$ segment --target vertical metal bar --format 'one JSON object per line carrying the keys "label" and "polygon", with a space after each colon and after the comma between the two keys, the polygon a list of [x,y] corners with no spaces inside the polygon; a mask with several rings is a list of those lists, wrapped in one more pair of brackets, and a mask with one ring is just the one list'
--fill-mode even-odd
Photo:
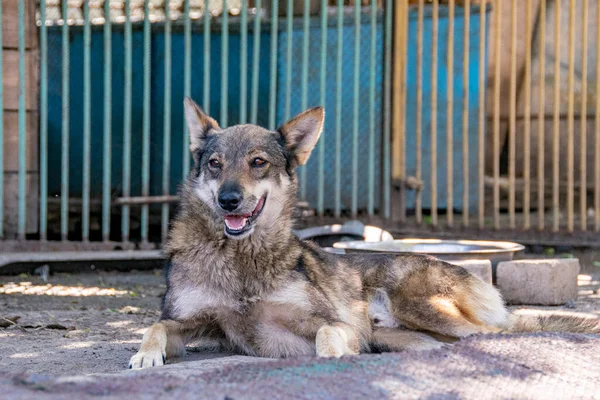
{"label": "vertical metal bar", "polygon": [[555,2],[554,40],[554,54],[555,58],[554,69],[554,104],[553,127],[553,192],[552,196],[553,208],[553,231],[558,231],[560,220],[559,199],[560,191],[559,193],[560,161],[560,99],[561,95],[560,86],[560,73],[561,67],[560,54],[561,8],[559,4]]}
{"label": "vertical metal bar", "polygon": [[374,205],[375,183],[374,179],[375,171],[375,113],[374,109],[375,99],[375,76],[376,62],[377,30],[377,0],[371,0],[371,4],[370,11],[371,15],[370,24],[370,53],[369,76],[369,133],[368,152],[369,156],[368,161],[368,198],[367,211],[369,215],[374,215]]}
{"label": "vertical metal bar", "polygon": [[[4,114],[3,110],[4,106],[3,97],[3,72],[4,68],[2,55],[3,51],[0,51],[0,122],[1,120],[0,127],[0,239],[4,239],[4,162],[4,122]],[[3,44],[3,28],[2,24],[3,16],[2,3],[0,0],[0,44]]]}
{"label": "vertical metal bar", "polygon": [[104,105],[103,116],[103,176],[102,203],[102,237],[104,242],[108,241],[110,236],[111,188],[111,160],[112,136],[111,121],[112,97],[112,54],[111,31],[111,24],[110,1],[104,1],[104,13],[105,17],[104,28],[104,35],[103,39],[104,43],[104,89],[104,97],[103,101]]}
{"label": "vertical metal bar", "polygon": [[582,65],[581,76],[582,76],[580,121],[581,125],[580,140],[580,209],[581,229],[587,231],[587,151],[587,102],[588,80],[588,26],[588,15],[589,9],[588,4],[588,0],[583,0],[582,21]]}
{"label": "vertical metal bar", "polygon": [[[123,140],[122,192],[124,197],[130,197],[131,173],[131,136],[132,88],[132,36],[130,0],[125,0],[124,6],[125,8],[125,25],[124,48],[124,81],[125,89],[124,93]],[[123,205],[122,209],[121,232],[122,236],[121,240],[125,242],[129,241],[129,222],[130,210],[129,205]]]}
{"label": "vertical metal bar", "polygon": [[[143,133],[142,156],[142,196],[149,196],[150,166],[150,153],[151,105],[151,32],[149,0],[144,0],[144,59],[143,98]],[[143,204],[141,210],[141,239],[143,243],[148,243],[149,217],[149,204]],[[184,120],[184,143],[187,136],[187,125]],[[189,154],[189,149],[184,145],[184,155]],[[189,0],[186,0],[186,7],[189,12]],[[186,49],[186,58],[189,54],[189,49]],[[184,160],[184,169],[186,164]],[[189,166],[189,160],[187,165]]]}
{"label": "vertical metal bar", "polygon": [[[171,36],[172,24],[170,12],[170,0],[165,0],[165,19],[164,34],[165,38],[164,57],[164,66],[165,74],[164,81],[163,142],[163,164],[162,187],[163,195],[169,195],[170,191],[170,168],[171,146],[171,83],[172,73],[171,69],[172,63],[172,57],[171,59],[172,49]],[[164,242],[168,233],[169,211],[169,203],[163,203],[161,213],[161,237]]]}
{"label": "vertical metal bar", "polygon": [[269,129],[274,131],[276,124],[276,113],[277,77],[278,31],[279,0],[272,0],[271,35],[271,44],[270,67],[270,84],[269,91],[270,89],[269,98]]}
{"label": "vertical metal bar", "polygon": [[[191,43],[192,39],[191,30],[190,5],[190,0],[184,0],[184,81],[184,97],[191,97],[191,81],[192,75],[191,52]],[[183,120],[183,135],[182,139],[183,147],[182,152],[183,156],[182,173],[184,180],[189,172],[190,168],[189,134],[187,124],[184,115]]]}
{"label": "vertical metal bar", "polygon": [[478,82],[478,114],[478,173],[478,225],[481,230],[485,227],[485,132],[486,106],[485,108],[486,87],[485,72],[487,67],[486,58],[486,40],[487,36],[486,21],[486,4],[479,4],[479,27]]}
{"label": "vertical metal bar", "polygon": [[[574,128],[575,108],[574,89],[575,67],[575,0],[570,0],[568,36],[569,34],[568,55],[569,62],[568,73],[568,113],[567,146],[567,228],[570,233],[574,228]],[[587,120],[580,121],[584,124]]]}
{"label": "vertical metal bar", "polygon": [[241,49],[240,56],[241,60],[240,65],[240,119],[239,123],[244,125],[247,121],[247,66],[248,48],[247,50],[248,42],[248,24],[247,20],[248,14],[248,0],[242,0],[241,13],[241,24],[240,28],[241,32]]}
{"label": "vertical metal bar", "polygon": [[256,12],[254,22],[254,27],[253,31],[254,37],[253,48],[252,77],[251,100],[251,110],[250,121],[253,125],[257,123],[258,103],[258,88],[259,78],[260,48],[261,26],[261,18],[262,0],[256,0]]}
{"label": "vertical metal bar", "polygon": [[18,150],[18,189],[19,193],[18,200],[18,236],[21,240],[25,239],[26,225],[26,178],[27,174],[26,167],[26,151],[27,147],[26,138],[27,131],[26,120],[26,72],[25,31],[25,0],[20,0],[18,6],[18,40],[19,62],[19,89],[18,112],[18,129],[19,133]]}
{"label": "vertical metal bar", "polygon": [[431,94],[431,130],[430,134],[431,146],[431,222],[433,226],[437,226],[438,222],[437,199],[437,126],[438,119],[437,114],[438,92],[437,94],[438,70],[438,41],[439,19],[439,0],[433,0],[432,31],[432,57],[431,66],[432,70],[431,85],[432,89]]}
{"label": "vertical metal bar", "polygon": [[286,63],[285,86],[285,99],[284,120],[286,121],[290,119],[291,115],[291,83],[292,67],[293,53],[292,49],[293,21],[293,0],[287,0],[286,19],[287,23],[286,34],[287,38],[286,47]]}
{"label": "vertical metal bar", "polygon": [[62,32],[62,118],[61,141],[61,236],[62,241],[68,240],[68,226],[69,210],[68,206],[69,188],[69,125],[70,121],[69,110],[69,81],[70,73],[69,68],[70,62],[68,12],[68,5],[65,0],[62,4],[62,17],[63,21]]}
{"label": "vertical metal bar", "polygon": [[447,89],[446,132],[446,148],[447,152],[446,157],[447,203],[447,225],[452,228],[454,219],[453,210],[454,205],[453,182],[454,173],[453,154],[453,137],[454,91],[454,33],[455,11],[455,0],[449,0],[448,11],[449,9],[448,20],[447,51],[447,69],[448,73],[447,82]]}
{"label": "vertical metal bar", "polygon": [[222,37],[221,60],[221,113],[220,122],[222,127],[228,127],[228,81],[229,75],[228,69],[229,55],[229,15],[228,0],[223,0],[222,27]]}
{"label": "vertical metal bar", "polygon": [[[320,102],[323,107],[326,103],[327,75],[327,26],[328,22],[327,13],[328,0],[321,0],[321,44],[320,67]],[[325,138],[322,137],[318,146],[318,158],[319,162],[318,177],[318,194],[317,209],[320,216],[324,214],[325,169]]]}
{"label": "vertical metal bar", "polygon": [[517,79],[516,75],[517,71],[517,12],[517,0],[511,0],[510,32],[511,36],[510,59],[510,83],[509,104],[510,108],[509,113],[509,133],[508,137],[509,153],[509,163],[508,167],[509,179],[509,225],[511,229],[515,229],[516,225],[515,212],[515,172],[516,146],[515,142],[516,136],[516,117]]}
{"label": "vertical metal bar", "polygon": [[[531,155],[530,149],[531,131],[531,80],[532,44],[532,29],[531,25],[532,13],[532,0],[527,0],[526,5],[526,19],[525,28],[526,32],[525,43],[525,51],[524,92],[524,183],[523,203],[524,223],[524,229],[530,229],[531,181],[530,171]],[[540,76],[540,79],[544,78]]]}
{"label": "vertical metal bar", "polygon": [[89,15],[89,1],[84,1],[84,37],[83,72],[84,76],[83,89],[84,93],[83,116],[83,163],[82,202],[82,238],[84,242],[89,240],[89,224],[90,212],[89,208],[90,198],[90,172],[91,134],[91,44],[91,31]]}
{"label": "vertical metal bar", "polygon": [[[463,210],[462,212],[463,226],[467,227],[469,224],[469,138],[469,82],[470,76],[469,72],[470,48],[470,19],[471,17],[470,0],[466,0],[464,4],[463,55],[463,83],[462,88],[463,92],[462,137],[462,163],[463,169],[462,173],[463,177],[463,199],[462,204]],[[479,28],[484,30],[484,27]]]}
{"label": "vertical metal bar", "polygon": [[[40,187],[39,191],[40,203],[40,238],[43,242],[47,239],[47,200],[48,188],[47,184],[48,170],[48,163],[47,159],[48,151],[48,75],[48,48],[46,18],[46,0],[40,1],[40,17],[41,21],[40,30],[40,48],[41,52],[40,63],[40,162]],[[2,236],[2,200],[0,199],[0,239]],[[2,179],[2,150],[0,145],[0,179]],[[0,197],[2,194],[2,183],[0,183]],[[2,143],[2,135],[0,132],[0,144]],[[0,4],[0,20],[2,14]],[[0,34],[0,43],[2,43],[1,32]],[[0,88],[3,82],[0,79]],[[2,108],[2,104],[0,100],[0,109]],[[0,23],[0,31],[3,30]],[[3,121],[1,114],[0,121]],[[2,62],[0,57],[0,67]],[[0,76],[2,72],[0,69]]]}
{"label": "vertical metal bar", "polygon": [[[415,153],[416,173],[415,173],[417,181],[422,181],[422,141],[423,131],[422,127],[423,117],[423,39],[424,17],[424,0],[419,0],[418,5],[417,38],[417,44],[416,79],[417,83],[416,106],[416,130],[415,134],[416,138],[415,142],[416,144]],[[415,206],[416,222],[422,224],[422,191],[417,189],[416,194]]]}
{"label": "vertical metal bar", "polygon": [[358,200],[358,146],[359,128],[358,124],[360,87],[359,86],[360,62],[360,54],[361,48],[360,44],[361,28],[361,5],[360,1],[355,1],[354,14],[354,26],[355,30],[354,45],[354,50],[353,93],[353,125],[352,148],[352,184],[351,207],[351,212],[353,216],[357,216]]}
{"label": "vertical metal bar", "polygon": [[500,4],[501,0],[496,0],[494,9],[495,19],[495,48],[494,52],[495,56],[494,83],[494,116],[493,139],[493,199],[494,225],[495,229],[500,229],[500,199],[499,176],[500,170],[499,166],[500,146],[500,89],[501,55],[501,34],[502,16]]}
{"label": "vertical metal bar", "polygon": [[[538,203],[537,207],[538,211],[538,229],[542,231],[545,227],[545,148],[545,71],[545,62],[539,62],[539,70],[540,84],[538,118],[538,152],[537,180],[538,178],[537,199]],[[545,48],[546,22],[546,1],[540,1],[539,26],[540,38],[538,52],[540,54],[544,54]]]}
{"label": "vertical metal bar", "polygon": [[391,214],[390,209],[391,179],[390,143],[391,133],[391,67],[392,39],[392,22],[393,0],[387,0],[385,3],[385,30],[384,79],[384,121],[383,138],[383,210],[384,218],[389,219]]}
{"label": "vertical metal bar", "polygon": [[[393,85],[393,93],[395,96],[393,102],[394,108],[392,124],[394,136],[392,140],[394,144],[393,163],[393,178],[403,183],[406,176],[406,169],[405,154],[406,150],[405,141],[406,133],[405,129],[406,99],[407,40],[408,32],[407,28],[408,0],[401,0],[397,5],[395,11],[395,37]],[[406,217],[405,197],[405,191],[401,188],[399,192],[400,200],[398,211],[398,218],[400,222],[404,221]]]}
{"label": "vertical metal bar", "polygon": [[210,85],[211,81],[210,76],[211,69],[210,54],[210,43],[211,39],[210,30],[210,20],[211,16],[210,9],[210,0],[204,0],[204,25],[203,38],[204,40],[203,47],[203,103],[204,111],[208,114],[210,114]]}
{"label": "vertical metal bar", "polygon": [[335,152],[336,156],[335,161],[335,186],[334,209],[334,215],[338,218],[341,214],[341,145],[342,103],[342,73],[343,39],[343,0],[338,0],[337,5],[337,37],[336,82],[336,118],[335,141]]}
{"label": "vertical metal bar", "polygon": [[[310,33],[309,29],[310,23],[309,17],[310,11],[310,0],[304,0],[303,19],[302,55],[301,68],[301,108],[303,111],[307,109],[308,105],[307,95],[308,77],[309,38]],[[306,198],[306,182],[307,168],[305,166],[300,169],[300,198],[305,201]]]}
{"label": "vertical metal bar", "polygon": [[[595,140],[594,163],[594,179],[595,183],[594,190],[594,205],[595,229],[598,233],[600,230],[600,101],[596,100],[595,119]],[[600,12],[597,11],[597,17],[596,24],[597,28],[596,45],[596,54],[600,55]],[[596,99],[600,98],[600,73],[600,62],[596,61]]]}

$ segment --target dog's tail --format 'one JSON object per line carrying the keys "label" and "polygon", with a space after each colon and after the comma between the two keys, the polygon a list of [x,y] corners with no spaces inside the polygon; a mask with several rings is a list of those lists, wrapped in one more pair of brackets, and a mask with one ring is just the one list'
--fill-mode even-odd
{"label": "dog's tail", "polygon": [[509,318],[509,324],[508,331],[514,333],[537,332],[556,332],[585,333],[600,334],[600,318],[586,317],[573,315],[553,314],[527,315],[522,315],[512,314]]}

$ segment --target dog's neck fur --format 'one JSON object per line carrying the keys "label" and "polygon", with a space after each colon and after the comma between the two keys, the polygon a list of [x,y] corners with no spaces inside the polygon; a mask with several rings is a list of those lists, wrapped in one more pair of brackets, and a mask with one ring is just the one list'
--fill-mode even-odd
{"label": "dog's neck fur", "polygon": [[181,203],[180,211],[173,223],[169,237],[164,247],[165,254],[170,258],[174,265],[178,263],[197,266],[196,271],[197,277],[191,278],[197,283],[205,283],[213,287],[218,287],[234,296],[260,296],[273,289],[281,277],[295,267],[297,257],[290,257],[290,253],[300,255],[298,239],[293,236],[292,225],[293,203],[283,205],[281,216],[276,223],[269,226],[261,225],[248,237],[241,239],[231,239],[224,234],[223,220],[219,217],[193,193],[191,189],[184,188],[181,194]]}

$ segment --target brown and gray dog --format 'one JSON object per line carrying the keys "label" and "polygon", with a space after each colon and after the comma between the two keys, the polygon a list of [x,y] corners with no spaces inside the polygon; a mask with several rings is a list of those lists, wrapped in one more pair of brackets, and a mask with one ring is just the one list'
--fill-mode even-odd
{"label": "brown and gray dog", "polygon": [[292,233],[297,184],[295,169],[306,162],[320,135],[324,119],[324,108],[314,108],[303,112],[274,132],[249,124],[222,129],[191,100],[185,99],[185,110],[195,166],[181,192],[181,205],[164,250],[169,259],[161,319],[146,332],[139,351],[130,361],[130,368],[164,365],[166,359],[184,354],[186,343],[197,338],[215,339],[232,349],[250,355],[268,357],[289,357],[307,355],[334,357],[362,352],[436,348],[446,341],[474,334],[507,331],[560,330],[582,332],[600,332],[597,320],[558,317],[529,318],[513,316],[506,309],[496,289],[463,269],[427,256],[415,255],[333,255],[296,238]]}

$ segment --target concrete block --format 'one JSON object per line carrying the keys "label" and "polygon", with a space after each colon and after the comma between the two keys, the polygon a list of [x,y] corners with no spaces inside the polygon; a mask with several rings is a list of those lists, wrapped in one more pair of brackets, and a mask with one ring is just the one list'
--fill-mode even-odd
{"label": "concrete block", "polygon": [[492,266],[490,260],[458,260],[456,261],[449,261],[449,263],[460,266],[464,268],[474,275],[479,277],[487,283],[492,284]]}
{"label": "concrete block", "polygon": [[508,304],[548,305],[557,305],[576,300],[578,295],[578,277],[580,266],[578,259],[539,259],[537,260],[523,260],[503,262],[499,263],[496,272],[496,284]]}

